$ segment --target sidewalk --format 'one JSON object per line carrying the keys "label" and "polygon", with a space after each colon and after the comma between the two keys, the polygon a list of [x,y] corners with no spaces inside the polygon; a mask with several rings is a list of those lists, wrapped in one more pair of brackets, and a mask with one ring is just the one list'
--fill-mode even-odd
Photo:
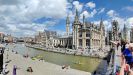
{"label": "sidewalk", "polygon": [[116,66],[121,66],[121,60],[122,62],[121,57],[121,47],[119,47],[117,51],[116,49]]}

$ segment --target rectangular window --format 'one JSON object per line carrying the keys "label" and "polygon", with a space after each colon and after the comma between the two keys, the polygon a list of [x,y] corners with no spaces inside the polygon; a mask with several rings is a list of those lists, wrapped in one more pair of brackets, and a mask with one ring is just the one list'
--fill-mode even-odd
{"label": "rectangular window", "polygon": [[82,37],[82,32],[79,32],[79,37]]}
{"label": "rectangular window", "polygon": [[82,46],[82,39],[79,39],[79,46]]}
{"label": "rectangular window", "polygon": [[86,39],[86,46],[90,46],[90,39]]}
{"label": "rectangular window", "polygon": [[90,37],[90,32],[86,32],[86,37]]}

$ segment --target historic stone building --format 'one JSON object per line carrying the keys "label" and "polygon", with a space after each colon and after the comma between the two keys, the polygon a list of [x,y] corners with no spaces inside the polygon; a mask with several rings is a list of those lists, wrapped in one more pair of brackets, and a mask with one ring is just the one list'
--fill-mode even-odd
{"label": "historic stone building", "polygon": [[124,23],[123,34],[122,39],[126,40],[127,42],[128,40],[128,31],[126,25]]}
{"label": "historic stone building", "polygon": [[4,40],[5,42],[12,43],[13,41],[13,37],[10,33],[10,35],[6,34],[8,35],[5,35]]}
{"label": "historic stone building", "polygon": [[114,20],[113,19],[112,26],[112,40],[117,41],[115,40],[119,40],[119,30],[118,21]]}
{"label": "historic stone building", "polygon": [[72,29],[73,41],[73,49],[87,49],[85,48],[90,49],[88,48],[93,49],[93,48],[96,49],[103,48],[105,45],[105,27],[104,27],[102,19],[101,18],[100,24],[99,26],[94,24],[95,23],[86,22],[85,20],[85,16],[83,16],[83,22],[82,24],[79,20],[78,12],[76,9],[76,13],[74,21],[72,25]]}
{"label": "historic stone building", "polygon": [[[67,16],[66,21],[66,35],[60,36],[55,35],[55,33],[54,32],[46,31],[42,34],[45,39],[45,43],[46,47],[60,47],[65,48],[80,49],[96,49],[103,48],[105,45],[105,29],[102,19],[101,20],[99,24],[100,25],[95,25],[94,23],[88,22],[85,21],[85,16],[83,16],[83,20],[82,24],[79,20],[78,11],[76,11],[76,13],[74,21],[72,24],[72,35],[70,32],[70,23],[69,16]],[[41,38],[42,37],[40,34],[36,37],[38,38],[38,42],[42,41]]]}
{"label": "historic stone building", "polygon": [[5,37],[4,33],[0,32],[0,43],[4,42],[4,35]]}
{"label": "historic stone building", "polygon": [[65,36],[59,37],[59,45],[64,48],[72,48],[72,35],[67,36],[66,34]]}
{"label": "historic stone building", "polygon": [[47,36],[45,32],[39,32],[35,37],[35,43],[39,44],[45,47],[47,46]]}
{"label": "historic stone building", "polygon": [[66,35],[69,36],[70,32],[70,23],[69,16],[67,16],[66,23]]}
{"label": "historic stone building", "polygon": [[[47,44],[48,47],[56,47],[57,48],[57,47],[60,47],[60,48],[72,48],[72,35],[70,34],[70,20],[69,20],[69,16],[67,16],[67,18],[66,18],[66,34],[61,36],[58,36],[52,33],[51,34],[48,34],[48,32],[45,33],[48,35]],[[49,35],[50,35],[50,36]]]}
{"label": "historic stone building", "polygon": [[23,37],[24,41],[24,42],[29,43],[35,43],[35,39],[32,37]]}

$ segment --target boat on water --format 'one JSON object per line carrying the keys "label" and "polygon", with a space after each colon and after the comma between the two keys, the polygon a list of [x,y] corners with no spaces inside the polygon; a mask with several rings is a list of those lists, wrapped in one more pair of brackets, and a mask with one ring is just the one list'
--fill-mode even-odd
{"label": "boat on water", "polygon": [[35,57],[39,59],[43,57],[40,55],[36,56]]}
{"label": "boat on water", "polygon": [[40,55],[37,55],[37,56],[30,58],[33,60],[40,59],[44,58]]}
{"label": "boat on water", "polygon": [[33,57],[30,59],[35,60],[38,58]]}
{"label": "boat on water", "polygon": [[74,62],[72,63],[82,65],[84,63],[78,62]]}

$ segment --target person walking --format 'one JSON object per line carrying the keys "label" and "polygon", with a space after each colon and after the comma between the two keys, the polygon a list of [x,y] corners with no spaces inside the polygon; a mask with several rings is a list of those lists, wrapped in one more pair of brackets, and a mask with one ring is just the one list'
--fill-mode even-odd
{"label": "person walking", "polygon": [[120,45],[119,41],[117,44],[117,51]]}
{"label": "person walking", "polygon": [[15,64],[13,67],[13,75],[17,75],[16,72],[17,68]]}
{"label": "person walking", "polygon": [[121,41],[121,52],[123,52],[125,50],[126,46],[126,41]]}

